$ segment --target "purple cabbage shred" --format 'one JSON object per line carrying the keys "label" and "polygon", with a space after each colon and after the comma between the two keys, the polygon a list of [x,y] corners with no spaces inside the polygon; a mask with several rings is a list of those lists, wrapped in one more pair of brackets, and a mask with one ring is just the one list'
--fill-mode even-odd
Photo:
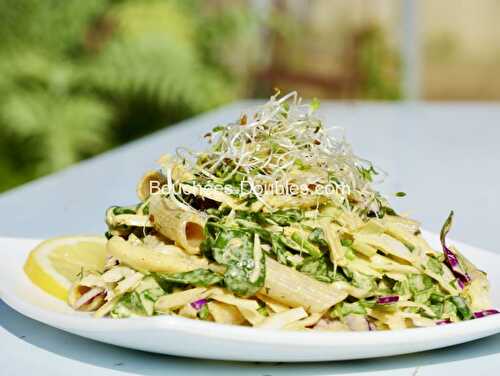
{"label": "purple cabbage shred", "polygon": [[451,211],[441,230],[440,237],[444,255],[445,255],[445,262],[450,268],[454,275],[457,279],[457,283],[460,288],[463,289],[465,285],[471,281],[470,277],[461,265],[457,257],[452,250],[449,249],[446,245],[446,237],[448,233],[451,228],[454,212]]}
{"label": "purple cabbage shred", "polygon": [[440,320],[436,322],[436,325],[450,324],[453,322],[449,319],[443,319],[445,320]]}
{"label": "purple cabbage shred", "polygon": [[499,311],[495,309],[485,309],[487,310],[478,311],[473,313],[474,318],[480,318],[491,315],[498,314],[500,313],[500,311]]}
{"label": "purple cabbage shred", "polygon": [[201,299],[196,301],[190,304],[194,309],[198,311],[201,310],[204,305],[207,304],[207,300],[205,299]]}
{"label": "purple cabbage shred", "polygon": [[399,296],[395,295],[393,296],[385,296],[377,298],[377,304],[389,304],[394,303],[399,301]]}

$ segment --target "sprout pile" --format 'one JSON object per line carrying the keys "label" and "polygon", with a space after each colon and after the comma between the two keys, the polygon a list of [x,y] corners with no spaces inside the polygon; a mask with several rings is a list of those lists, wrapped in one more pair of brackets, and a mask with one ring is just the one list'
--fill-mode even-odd
{"label": "sprout pile", "polygon": [[[295,91],[281,97],[275,95],[252,115],[245,114],[236,122],[223,126],[218,126],[205,135],[211,145],[206,151],[194,152],[185,148],[178,148],[175,163],[170,159],[164,166],[164,172],[168,179],[168,184],[172,186],[180,182],[174,179],[172,169],[179,163],[194,174],[194,179],[197,184],[219,184],[247,188],[237,190],[238,199],[258,200],[268,211],[274,210],[266,198],[266,192],[279,187],[281,195],[304,196],[314,195],[319,203],[329,200],[333,200],[362,216],[379,214],[380,209],[386,206],[386,201],[370,187],[374,177],[378,173],[370,162],[355,155],[340,128],[327,129],[314,113],[320,104],[316,100],[309,104],[303,104]],[[285,188],[292,185],[307,188],[292,192]],[[331,188],[319,191],[318,186]]]}

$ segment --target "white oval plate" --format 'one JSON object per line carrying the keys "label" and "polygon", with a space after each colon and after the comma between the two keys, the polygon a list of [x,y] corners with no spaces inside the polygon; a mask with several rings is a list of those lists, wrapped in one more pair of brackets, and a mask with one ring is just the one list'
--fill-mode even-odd
{"label": "white oval plate", "polygon": [[[479,319],[436,327],[374,332],[299,332],[268,330],[224,325],[170,316],[116,320],[110,319],[94,319],[89,314],[74,312],[63,302],[48,295],[31,283],[21,270],[29,252],[39,241],[26,239],[0,238],[0,251],[3,257],[0,266],[0,297],[11,307],[25,316],[71,333],[99,341],[125,347],[159,353],[200,358],[247,361],[274,361],[293,362],[338,360],[368,358],[409,353],[433,349],[466,342],[500,332],[500,315],[494,315]],[[456,242],[450,241],[475,263],[488,272],[493,292],[493,304],[500,308],[500,255]],[[426,233],[426,237],[435,248],[439,247],[437,236]]]}

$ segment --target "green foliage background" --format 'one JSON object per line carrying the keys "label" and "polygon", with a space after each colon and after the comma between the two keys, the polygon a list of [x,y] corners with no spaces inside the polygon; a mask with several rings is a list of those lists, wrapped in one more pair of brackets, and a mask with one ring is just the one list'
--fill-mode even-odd
{"label": "green foliage background", "polygon": [[[250,0],[0,0],[0,192],[59,169],[168,125],[244,96],[268,97],[277,86],[285,91],[296,90],[308,97],[394,99],[400,98],[398,56],[387,44],[381,25],[353,26],[343,38],[345,46],[338,54],[331,44],[331,34],[323,35],[323,45],[311,31],[310,20],[294,13],[293,1],[270,1],[258,7]],[[330,67],[334,76],[321,76],[325,65]],[[340,73],[333,70],[332,59],[340,63]],[[334,11],[333,3],[326,3],[325,11]],[[341,84],[329,86],[332,81]]]}
{"label": "green foliage background", "polygon": [[209,10],[202,1],[121,0],[0,0],[0,191],[4,190],[53,171],[164,126],[234,99],[242,94],[245,86],[245,76],[223,58],[221,48],[231,48],[233,54],[245,55],[256,31],[257,18],[241,2]]}

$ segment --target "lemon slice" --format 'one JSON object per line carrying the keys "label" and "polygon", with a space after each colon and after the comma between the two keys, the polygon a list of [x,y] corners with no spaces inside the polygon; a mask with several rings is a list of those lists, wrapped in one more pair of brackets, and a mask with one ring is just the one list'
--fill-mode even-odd
{"label": "lemon slice", "polygon": [[72,284],[79,276],[83,270],[103,271],[106,257],[106,241],[105,237],[76,236],[78,237],[63,237],[46,240],[37,246],[30,254],[24,266],[24,271],[33,283],[48,293],[62,300],[66,300],[68,291]]}

